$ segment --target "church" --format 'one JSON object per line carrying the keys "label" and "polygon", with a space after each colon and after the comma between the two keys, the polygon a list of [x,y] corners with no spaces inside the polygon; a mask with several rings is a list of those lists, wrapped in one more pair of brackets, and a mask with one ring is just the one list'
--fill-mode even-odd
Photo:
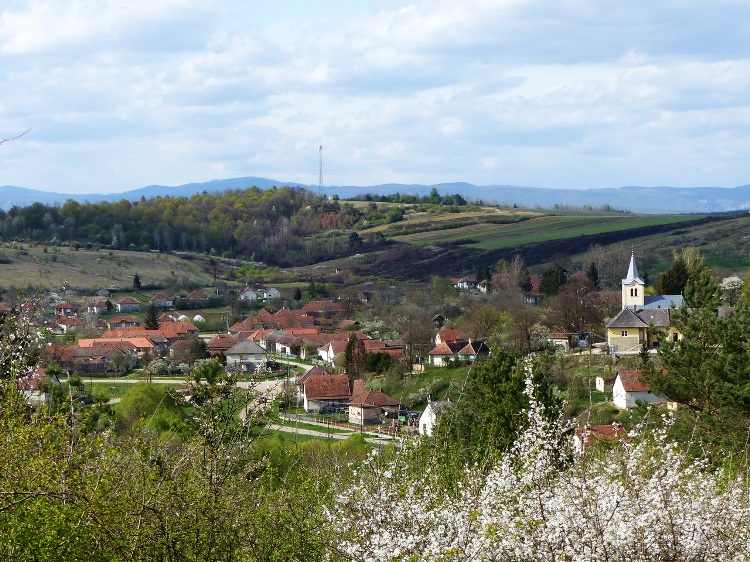
{"label": "church", "polygon": [[678,341],[681,336],[678,331],[671,326],[671,316],[684,302],[682,295],[671,295],[651,296],[645,294],[645,283],[638,273],[634,255],[632,254],[626,278],[622,279],[622,310],[604,325],[607,331],[607,341],[611,354],[637,354],[643,345],[650,349],[657,348],[662,338],[666,337],[670,341]]}

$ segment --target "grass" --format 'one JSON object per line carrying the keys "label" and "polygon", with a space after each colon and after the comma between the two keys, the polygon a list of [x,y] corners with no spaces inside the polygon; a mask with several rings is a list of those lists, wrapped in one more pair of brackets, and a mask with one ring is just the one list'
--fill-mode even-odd
{"label": "grass", "polygon": [[28,287],[57,288],[64,282],[70,287],[101,288],[116,286],[122,291],[129,291],[132,285],[136,270],[143,284],[162,283],[166,280],[187,278],[193,281],[199,281],[207,286],[213,283],[211,275],[196,264],[173,255],[145,252],[135,252],[115,250],[94,250],[51,247],[29,243],[12,242],[0,245],[0,253],[11,261],[0,268],[0,286],[6,288],[15,287],[20,289]]}
{"label": "grass", "polygon": [[324,426],[311,423],[301,422],[286,419],[282,419],[279,424],[286,427],[299,429],[310,430],[322,433],[327,433],[342,434],[351,433],[351,431],[337,428],[332,426]]}
{"label": "grass", "polygon": [[418,245],[435,244],[465,240],[472,240],[467,246],[487,250],[492,250],[512,247],[549,240],[589,235],[668,224],[674,224],[699,218],[695,216],[674,215],[642,216],[635,215],[613,216],[561,216],[547,215],[507,224],[478,223],[447,230],[433,230],[393,237],[397,240]]}

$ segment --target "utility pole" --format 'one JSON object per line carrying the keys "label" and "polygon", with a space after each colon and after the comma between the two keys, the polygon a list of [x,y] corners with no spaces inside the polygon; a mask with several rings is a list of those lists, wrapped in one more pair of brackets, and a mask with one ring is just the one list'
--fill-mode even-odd
{"label": "utility pole", "polygon": [[321,144],[319,147],[319,180],[318,184],[319,192],[319,196],[323,199],[323,147]]}

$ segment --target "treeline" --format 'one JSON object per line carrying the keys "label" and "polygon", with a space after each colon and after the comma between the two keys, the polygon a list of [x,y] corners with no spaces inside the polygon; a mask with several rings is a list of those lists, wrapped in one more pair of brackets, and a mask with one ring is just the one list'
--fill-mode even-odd
{"label": "treeline", "polygon": [[466,206],[468,203],[464,197],[459,194],[452,194],[440,195],[436,188],[432,188],[430,194],[422,196],[411,194],[402,194],[398,192],[392,194],[382,195],[366,193],[355,198],[359,200],[382,202],[410,204],[426,204],[446,206]]}
{"label": "treeline", "polygon": [[358,250],[364,244],[383,244],[382,237],[353,238],[351,230],[364,220],[385,221],[386,215],[383,209],[356,210],[351,204],[325,200],[305,189],[286,187],[264,190],[253,188],[209,194],[205,192],[191,197],[159,197],[132,202],[125,200],[116,202],[80,203],[71,199],[60,205],[33,204],[23,208],[15,206],[7,211],[0,211],[0,235],[5,239],[25,240],[45,243],[144,251],[186,251],[207,252],[228,257],[242,257],[280,265],[288,265],[308,263]]}

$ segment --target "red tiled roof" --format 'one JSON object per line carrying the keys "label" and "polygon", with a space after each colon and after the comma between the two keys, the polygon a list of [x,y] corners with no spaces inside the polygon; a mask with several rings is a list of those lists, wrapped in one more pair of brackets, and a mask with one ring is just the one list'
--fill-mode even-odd
{"label": "red tiled roof", "polygon": [[441,342],[453,341],[458,340],[466,340],[467,335],[464,330],[458,329],[442,329],[438,334],[439,339],[440,337]]}
{"label": "red tiled roof", "polygon": [[350,398],[351,392],[349,382],[347,375],[321,375],[310,377],[304,385],[306,398],[315,400],[326,399],[337,399]]}
{"label": "red tiled roof", "polygon": [[401,403],[380,391],[370,391],[363,389],[359,393],[353,394],[350,400],[350,405],[365,406],[374,406],[378,407],[387,406],[397,406]]}
{"label": "red tiled roof", "polygon": [[333,375],[329,371],[319,366],[315,366],[307,372],[297,378],[297,384],[302,384],[306,382],[309,378],[317,376],[328,375]]}
{"label": "red tiled roof", "polygon": [[131,296],[126,296],[118,300],[116,304],[141,304],[138,300]]}
{"label": "red tiled roof", "polygon": [[459,350],[463,349],[468,343],[467,341],[450,341],[446,342],[443,342],[430,351],[427,355],[453,355],[459,352]]}
{"label": "red tiled roof", "polygon": [[623,426],[617,423],[607,425],[589,426],[589,425],[582,427],[576,429],[575,434],[583,445],[590,445],[599,442],[608,442],[623,441],[627,440],[628,436]]}
{"label": "red tiled roof", "polygon": [[626,392],[639,392],[650,391],[651,389],[650,385],[641,380],[642,372],[637,369],[622,369],[617,372],[623,386],[623,387]]}

